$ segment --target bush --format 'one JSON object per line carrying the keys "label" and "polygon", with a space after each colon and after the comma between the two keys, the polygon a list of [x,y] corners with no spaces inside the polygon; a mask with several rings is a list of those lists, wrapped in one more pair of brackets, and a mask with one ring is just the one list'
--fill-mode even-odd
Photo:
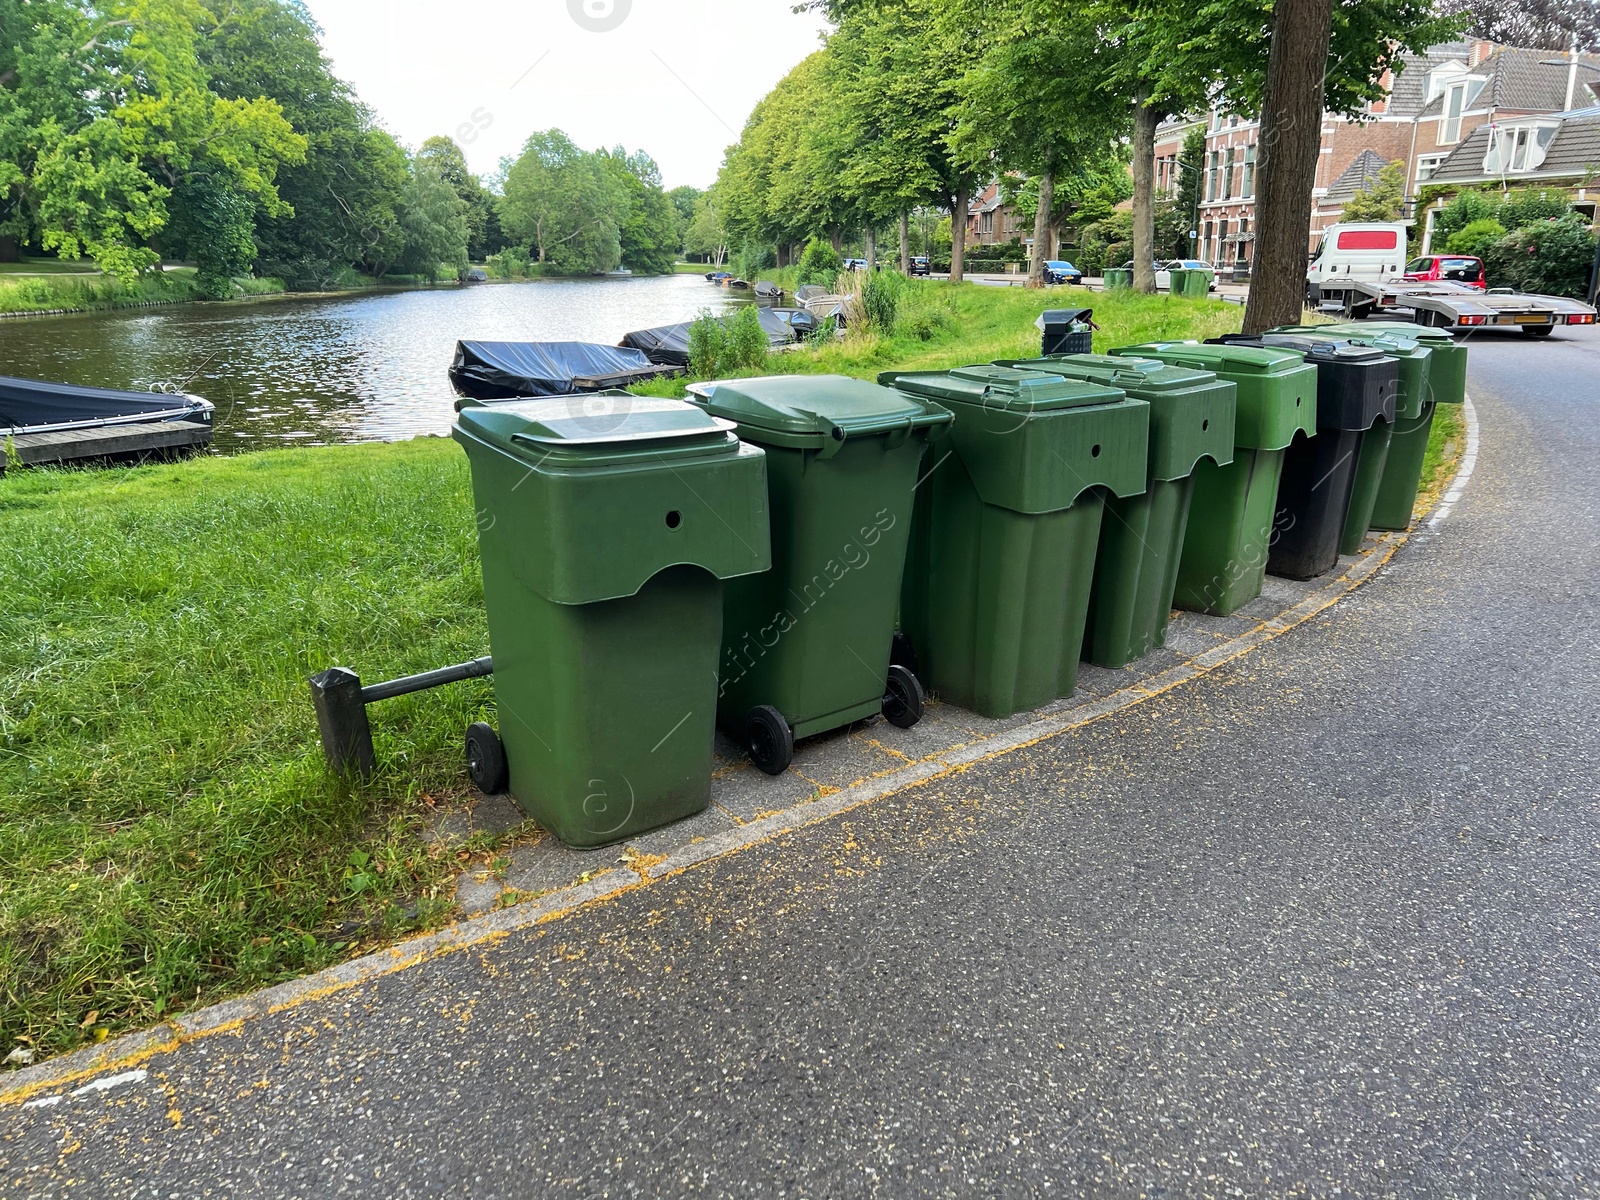
{"label": "bush", "polygon": [[769,345],[755,306],[746,305],[730,318],[719,318],[704,308],[691,325],[689,333],[689,372],[694,378],[705,379],[725,378],[739,372],[760,372],[766,369]]}
{"label": "bush", "polygon": [[1491,218],[1483,218],[1470,223],[1450,236],[1445,243],[1445,252],[1455,254],[1463,254],[1483,257],[1491,245],[1506,234],[1506,230],[1500,222]]}
{"label": "bush", "polygon": [[748,243],[737,252],[729,269],[738,276],[747,280],[754,281],[759,274],[775,266],[776,260],[773,248],[769,245]]}
{"label": "bush", "polygon": [[1435,215],[1434,236],[1435,241],[1443,240],[1446,244],[1451,236],[1476,222],[1494,218],[1499,207],[1497,202],[1480,190],[1467,190],[1458,194]]}
{"label": "bush", "polygon": [[527,276],[529,264],[526,251],[520,248],[508,248],[489,256],[485,260],[486,269],[492,277],[507,279]]}
{"label": "bush", "polygon": [[1557,220],[1544,221],[1520,228],[1492,243],[1484,256],[1489,285],[1497,287],[1510,287],[1520,291],[1580,298],[1585,295],[1589,272],[1595,255],[1596,238],[1576,216],[1569,215]]}
{"label": "bush", "polygon": [[1533,188],[1523,188],[1510,192],[1494,214],[1499,223],[1509,230],[1518,230],[1542,221],[1562,218],[1570,212],[1570,201],[1566,194],[1560,191],[1551,192]]}
{"label": "bush", "polygon": [[798,286],[813,284],[831,288],[843,266],[842,259],[829,242],[813,237],[806,245],[801,256],[798,273]]}
{"label": "bush", "polygon": [[862,310],[867,329],[885,337],[892,335],[895,329],[898,308],[907,283],[905,277],[893,270],[881,270],[867,274],[862,287]]}
{"label": "bush", "polygon": [[760,323],[758,309],[753,305],[745,305],[727,323],[727,344],[728,360],[723,364],[724,373],[731,371],[759,372],[766,369],[769,346],[767,333]]}

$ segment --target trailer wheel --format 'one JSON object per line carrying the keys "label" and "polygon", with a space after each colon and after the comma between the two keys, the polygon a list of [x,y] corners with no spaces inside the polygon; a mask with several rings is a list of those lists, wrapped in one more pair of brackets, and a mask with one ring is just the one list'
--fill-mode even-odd
{"label": "trailer wheel", "polygon": [[1554,325],[1548,325],[1544,326],[1522,326],[1523,333],[1531,337],[1542,338],[1550,336],[1554,330]]}

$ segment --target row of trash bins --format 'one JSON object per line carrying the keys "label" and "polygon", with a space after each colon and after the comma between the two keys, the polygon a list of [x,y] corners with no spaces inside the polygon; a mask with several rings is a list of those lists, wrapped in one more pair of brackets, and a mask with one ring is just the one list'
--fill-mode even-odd
{"label": "row of trash bins", "polygon": [[989,364],[935,372],[885,372],[876,384],[838,376],[789,376],[694,384],[687,402],[612,393],[462,407],[453,431],[472,463],[499,732],[479,723],[468,734],[468,766],[479,788],[512,791],[529,813],[572,846],[604,845],[703,810],[709,800],[716,727],[740,741],[759,768],[776,775],[789,765],[796,741],[876,715],[909,727],[922,715],[925,690],[990,718],[1032,709],[1073,693],[1080,659],[1115,669],[1163,644],[1172,606],[1227,616],[1259,595],[1267,571],[1302,580],[1328,572],[1372,530],[1409,526],[1436,404],[1463,401],[1466,351],[1443,331],[1408,325],[1355,323]]}

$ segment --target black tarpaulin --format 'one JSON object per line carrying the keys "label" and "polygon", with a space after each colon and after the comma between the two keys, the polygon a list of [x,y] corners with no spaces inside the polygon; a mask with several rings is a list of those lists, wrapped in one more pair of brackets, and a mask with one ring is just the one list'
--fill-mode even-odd
{"label": "black tarpaulin", "polygon": [[[624,335],[620,345],[643,351],[653,363],[687,368],[689,359],[689,335],[692,323],[678,324],[637,331]],[[757,307],[756,311],[763,330],[767,333],[770,348],[781,347],[804,335],[815,325],[809,314],[802,310]],[[721,320],[726,323],[729,318],[726,314]]]}
{"label": "black tarpaulin", "polygon": [[121,418],[175,419],[209,410],[211,404],[197,397],[167,393],[125,391],[0,376],[0,430],[19,433],[30,428],[93,424]]}
{"label": "black tarpaulin", "polygon": [[618,385],[639,376],[655,374],[650,360],[639,350],[582,342],[502,342],[460,341],[448,374],[457,393],[482,400],[559,395]]}

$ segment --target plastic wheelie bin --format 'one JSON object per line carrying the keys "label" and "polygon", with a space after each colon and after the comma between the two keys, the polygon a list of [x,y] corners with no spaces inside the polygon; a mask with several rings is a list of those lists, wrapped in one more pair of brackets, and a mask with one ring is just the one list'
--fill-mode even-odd
{"label": "plastic wheelie bin", "polygon": [[1233,459],[1236,386],[1207,371],[1171,366],[1158,360],[1086,354],[1069,357],[1000,362],[996,365],[1049,372],[1118,389],[1150,404],[1146,488],[1141,495],[1108,498],[1102,525],[1082,656],[1085,661],[1116,669],[1164,644],[1191,505],[1195,468],[1201,461],[1227,466]]}
{"label": "plastic wheelie bin", "polygon": [[754,764],[771,775],[787,769],[796,740],[878,714],[905,728],[922,715],[923,692],[912,670],[889,661],[917,478],[926,441],[952,421],[948,410],[908,394],[857,379],[815,375],[747,379],[691,385],[692,399],[712,415],[735,422],[739,438],[765,449],[772,546],[772,570],[731,581],[725,588],[721,679],[717,710],[720,726],[746,747]]}
{"label": "plastic wheelie bin", "polygon": [[1133,275],[1131,268],[1108,268],[1104,269],[1102,277],[1104,289],[1109,290],[1127,289],[1132,287]]}
{"label": "plastic wheelie bin", "polygon": [[956,415],[948,440],[930,448],[918,496],[901,602],[901,627],[911,643],[922,682],[948,700],[990,717],[1006,716],[1071,694],[1075,686],[1106,493],[1128,497],[1144,490],[1150,406],[1110,387],[1034,372],[978,365],[947,372],[881,375],[881,381],[948,407]]}
{"label": "plastic wheelie bin", "polygon": [[1396,321],[1368,321],[1345,322],[1313,327],[1319,331],[1358,336],[1395,336],[1416,341],[1430,349],[1429,384],[1430,395],[1435,403],[1460,403],[1464,402],[1468,347],[1455,339],[1448,329]]}
{"label": "plastic wheelie bin", "polygon": [[1184,270],[1184,278],[1181,293],[1175,283],[1172,287],[1173,293],[1193,298],[1208,298],[1215,273],[1203,268],[1189,268]]}
{"label": "plastic wheelie bin", "polygon": [[1432,418],[1429,378],[1432,350],[1413,339],[1396,334],[1361,331],[1330,333],[1320,326],[1275,328],[1268,333],[1344,340],[1378,349],[1397,359],[1399,371],[1394,423],[1387,428],[1385,453],[1380,457],[1369,453],[1374,436],[1381,431],[1376,424],[1364,440],[1353,490],[1349,516],[1341,539],[1340,553],[1351,554],[1358,552],[1368,529],[1393,529],[1389,515],[1403,505],[1404,513],[1402,529],[1408,526],[1420,479],[1420,472]]}
{"label": "plastic wheelie bin", "polygon": [[468,735],[469,769],[484,790],[510,790],[529,814],[571,846],[601,846],[699,811],[709,803],[724,580],[770,567],[764,453],[734,437],[733,425],[682,401],[634,398],[601,414],[585,410],[586,397],[515,401],[462,409],[452,429],[471,462],[500,734],[476,725]]}
{"label": "plastic wheelie bin", "polygon": [[1175,607],[1225,616],[1259,596],[1265,574],[1284,454],[1297,435],[1314,436],[1316,415],[1316,370],[1290,351],[1176,341],[1113,349],[1112,356],[1149,357],[1177,366],[1209,371],[1237,386],[1233,462],[1225,467],[1201,460],[1194,472],[1194,492],[1174,596]]}
{"label": "plastic wheelie bin", "polygon": [[[1359,461],[1367,454],[1379,476],[1386,451],[1398,384],[1398,364],[1394,358],[1375,348],[1294,334],[1231,335],[1214,341],[1290,350],[1317,368],[1317,436],[1292,443],[1285,456],[1267,571],[1292,579],[1311,579],[1330,571],[1337,561],[1342,536],[1353,507],[1358,510],[1356,519],[1365,530],[1376,490],[1358,498],[1354,490]],[[1367,436],[1381,422],[1382,428]]]}

